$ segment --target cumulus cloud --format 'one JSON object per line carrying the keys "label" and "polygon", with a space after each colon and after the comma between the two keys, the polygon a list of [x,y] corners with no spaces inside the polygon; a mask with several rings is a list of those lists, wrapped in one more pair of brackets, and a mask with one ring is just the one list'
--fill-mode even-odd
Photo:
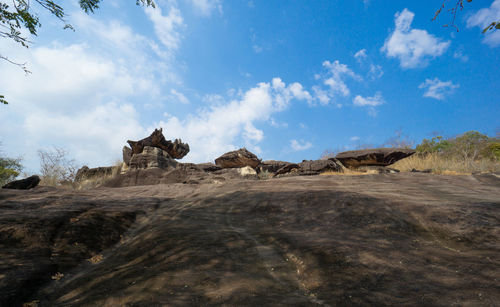
{"label": "cumulus cloud", "polygon": [[152,22],[154,27],[155,33],[158,38],[169,53],[178,49],[180,45],[181,39],[180,29],[184,26],[183,18],[182,18],[180,10],[178,8],[171,6],[168,10],[168,15],[162,15],[162,10],[157,4],[156,8],[148,7],[144,9],[147,15]]}
{"label": "cumulus cloud", "polygon": [[429,58],[433,58],[442,55],[449,47],[451,41],[444,41],[430,34],[426,30],[416,29],[410,29],[414,18],[414,13],[405,8],[402,12],[395,13],[395,29],[386,40],[381,50],[387,57],[398,58],[400,62],[401,67],[406,69],[411,68],[423,67],[427,65]]}
{"label": "cumulus cloud", "polygon": [[291,147],[293,151],[301,151],[306,150],[312,147],[313,146],[312,143],[302,141],[300,142],[294,139],[290,141],[290,147]]}
{"label": "cumulus cloud", "polygon": [[212,12],[216,10],[220,13],[222,13],[222,5],[220,0],[191,0],[192,3],[196,10],[201,14],[205,16],[209,16],[213,13]]}
{"label": "cumulus cloud", "polygon": [[350,95],[350,91],[344,81],[344,77],[350,77],[356,80],[361,80],[362,78],[353,72],[346,64],[342,64],[337,60],[332,63],[328,61],[323,61],[323,66],[327,68],[329,73],[329,77],[322,82],[329,87],[333,94],[340,94],[345,97]]}
{"label": "cumulus cloud", "polygon": [[357,51],[354,56],[354,58],[360,62],[363,61],[361,60],[367,58],[366,49],[360,49],[362,50]]}
{"label": "cumulus cloud", "polygon": [[418,86],[422,89],[427,89],[423,96],[425,97],[432,98],[440,100],[444,100],[445,96],[449,95],[453,93],[455,89],[459,87],[459,84],[455,84],[450,81],[443,82],[437,78],[432,79],[426,79],[423,83]]}
{"label": "cumulus cloud", "polygon": [[156,126],[163,127],[166,138],[173,138],[180,137],[190,144],[191,151],[185,160],[196,162],[209,161],[225,152],[233,150],[242,145],[259,150],[257,143],[263,140],[264,136],[263,131],[256,127],[257,123],[271,121],[271,115],[286,109],[292,99],[303,100],[310,99],[310,95],[298,82],[287,85],[279,78],[275,78],[270,82],[263,82],[243,93],[233,100],[221,102],[221,96],[217,96],[217,103],[207,108],[200,109],[194,114],[184,119],[180,119],[174,116],[170,116],[165,120],[160,121]]}
{"label": "cumulus cloud", "polygon": [[[481,9],[467,19],[467,27],[474,27],[476,26],[481,28],[481,30],[485,28],[493,22],[500,20],[500,0],[495,0],[489,8],[485,8]],[[488,31],[485,35],[483,42],[491,46],[492,47],[496,47],[500,45],[500,31],[496,30],[494,31]]]}
{"label": "cumulus cloud", "polygon": [[377,92],[374,96],[370,97],[363,97],[359,95],[356,96],[353,101],[353,104],[357,106],[368,106],[373,107],[378,106],[384,103],[384,100],[380,92]]}
{"label": "cumulus cloud", "polygon": [[381,65],[370,64],[370,69],[368,74],[371,79],[373,80],[381,78],[383,76],[384,72]]}

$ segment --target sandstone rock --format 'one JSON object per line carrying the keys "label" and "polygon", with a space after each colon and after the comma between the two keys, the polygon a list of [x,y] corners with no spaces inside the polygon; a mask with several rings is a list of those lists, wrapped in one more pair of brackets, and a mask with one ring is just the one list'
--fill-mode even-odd
{"label": "sandstone rock", "polygon": [[105,167],[89,168],[88,166],[84,166],[78,170],[75,176],[75,182],[80,182],[87,179],[98,177],[110,176],[117,167]]}
{"label": "sandstone rock", "polygon": [[284,161],[268,160],[262,162],[261,163],[258,167],[258,171],[260,172],[265,171],[272,173],[275,173],[280,169],[290,164],[294,164],[289,162]]}
{"label": "sandstone rock", "polygon": [[244,166],[246,167],[239,168],[237,169],[240,175],[245,177],[248,176],[253,176],[257,175],[257,172],[253,168],[249,166]]}
{"label": "sandstone rock", "polygon": [[163,150],[167,152],[172,158],[179,159],[183,158],[189,151],[189,145],[184,143],[179,139],[177,139],[173,142],[166,140],[162,133],[161,127],[159,130],[157,129],[148,137],[138,141],[127,140],[132,149],[132,154],[141,154],[146,146],[155,147]]}
{"label": "sandstone rock", "polygon": [[123,158],[123,162],[127,165],[129,165],[131,157],[132,157],[132,151],[129,147],[125,146],[124,146],[122,150]]}
{"label": "sandstone rock", "polygon": [[361,166],[355,169],[357,171],[375,174],[392,173],[399,173],[400,171],[396,169],[391,168],[382,166]]}
{"label": "sandstone rock", "polygon": [[202,170],[206,172],[212,172],[217,171],[222,169],[222,168],[212,163],[200,163],[195,165],[200,168]]}
{"label": "sandstone rock", "polygon": [[142,153],[134,153],[131,158],[129,164],[129,169],[141,169],[158,168],[165,169],[171,167],[176,167],[178,163],[166,152],[161,149],[156,147],[144,146]]}
{"label": "sandstone rock", "polygon": [[372,149],[349,151],[343,152],[338,154],[335,158],[341,162],[345,166],[349,168],[356,168],[363,165],[373,165],[386,166],[394,163],[399,160],[410,156],[416,152],[412,149],[394,148],[380,148],[378,149]]}
{"label": "sandstone rock", "polygon": [[19,189],[24,190],[31,189],[35,187],[39,184],[40,180],[39,176],[35,175],[22,179],[13,181],[8,183],[1,188],[6,189]]}
{"label": "sandstone rock", "polygon": [[244,148],[234,151],[228,152],[224,154],[215,160],[216,165],[222,168],[239,168],[249,166],[255,169],[261,162],[256,155]]}
{"label": "sandstone rock", "polygon": [[299,169],[301,167],[297,164],[293,163],[288,163],[290,164],[285,165],[277,170],[278,171],[274,172],[274,175],[277,176],[290,173]]}
{"label": "sandstone rock", "polygon": [[342,167],[339,163],[332,159],[327,159],[329,160],[315,160],[303,161],[303,162],[299,164],[300,168],[299,172],[306,174],[319,174],[327,171],[342,172]]}

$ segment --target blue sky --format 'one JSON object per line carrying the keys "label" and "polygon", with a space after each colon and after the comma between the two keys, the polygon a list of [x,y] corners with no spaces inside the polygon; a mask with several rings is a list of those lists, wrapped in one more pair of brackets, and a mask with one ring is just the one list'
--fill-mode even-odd
{"label": "blue sky", "polygon": [[350,150],[364,144],[381,145],[399,130],[416,143],[435,134],[452,136],[474,129],[493,137],[500,129],[499,66],[500,31],[482,34],[481,29],[492,21],[500,19],[500,0],[465,3],[465,9],[457,15],[456,24],[460,31],[444,26],[453,18],[445,9],[436,21],[430,21],[439,5],[437,1],[233,1],[215,0],[157,1],[157,9],[137,7],[134,1],[105,0],[96,14],[86,15],[80,11],[75,1],[68,1],[65,10],[75,31],[63,30],[61,22],[40,10],[41,28],[30,49],[24,49],[4,39],[0,40],[0,53],[17,62],[26,62],[32,73],[27,76],[16,66],[0,60],[0,91],[11,103],[0,107],[0,138],[3,154],[22,157],[29,173],[38,171],[37,150],[55,146],[65,148],[78,163],[92,167],[109,165],[121,158],[121,149],[128,139],[136,140],[149,135],[155,127],[162,127],[167,139],[179,138],[190,144],[191,152],[181,161],[198,162],[212,161],[222,153],[245,146],[262,158],[295,161],[319,158],[325,150]]}

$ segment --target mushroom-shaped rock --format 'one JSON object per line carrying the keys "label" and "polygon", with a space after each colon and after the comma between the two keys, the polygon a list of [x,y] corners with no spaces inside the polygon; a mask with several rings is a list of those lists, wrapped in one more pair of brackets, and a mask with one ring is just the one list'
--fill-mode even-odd
{"label": "mushroom-shaped rock", "polygon": [[155,129],[153,133],[148,137],[138,141],[134,141],[128,140],[127,143],[131,146],[132,154],[139,154],[143,152],[145,146],[147,146],[159,148],[167,152],[169,156],[175,159],[182,159],[188,153],[190,149],[188,144],[184,143],[179,139],[177,139],[173,142],[169,140],[166,140],[162,133],[162,128],[158,129]]}
{"label": "mushroom-shaped rock", "polygon": [[397,161],[410,156],[416,152],[412,149],[396,148],[380,148],[378,149],[370,149],[350,151],[342,152],[337,154],[335,158],[341,162],[345,166],[349,168],[356,168],[360,166],[372,166],[376,165],[381,166],[386,166],[394,163]]}
{"label": "mushroom-shaped rock", "polygon": [[261,162],[256,155],[244,148],[234,151],[228,152],[224,154],[215,160],[216,165],[222,168],[239,168],[249,166],[255,169]]}
{"label": "mushroom-shaped rock", "polygon": [[39,176],[35,175],[34,175],[24,179],[12,181],[3,186],[2,188],[7,189],[18,189],[25,190],[30,189],[35,187],[39,184],[40,180]]}

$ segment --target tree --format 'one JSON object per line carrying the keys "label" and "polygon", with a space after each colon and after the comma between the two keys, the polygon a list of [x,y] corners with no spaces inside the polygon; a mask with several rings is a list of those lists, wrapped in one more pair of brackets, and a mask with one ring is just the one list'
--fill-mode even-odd
{"label": "tree", "polygon": [[[37,36],[37,30],[41,25],[40,21],[35,11],[38,9],[43,9],[47,10],[53,15],[64,23],[64,29],[75,29],[65,21],[66,14],[62,6],[57,3],[61,1],[43,0],[37,0],[33,1],[27,0],[12,0],[11,6],[4,2],[0,2],[0,38],[10,39],[29,49],[31,42],[28,37],[23,35],[23,30],[29,32],[32,36]],[[99,8],[99,3],[103,0],[79,0],[80,8],[86,13],[92,13]],[[25,63],[19,63],[12,61],[6,56],[0,54],[0,59],[6,61],[23,69],[26,74],[30,73]],[[139,5],[155,7],[154,0],[136,0],[136,5]],[[0,104],[8,104],[3,95],[0,95]]]}
{"label": "tree", "polygon": [[38,150],[38,154],[40,159],[40,170],[42,182],[43,185],[48,185],[55,186],[59,185],[64,182],[73,181],[75,176],[78,169],[74,159],[68,159],[68,151],[57,147],[52,150]]}
{"label": "tree", "polygon": [[[456,15],[458,11],[462,11],[464,7],[464,0],[453,0],[455,4],[449,10],[452,15],[452,20],[450,24],[446,24],[442,26],[449,27],[454,27],[458,32],[458,27],[455,25]],[[482,32],[485,33],[488,31],[492,31],[500,29],[500,20],[498,21],[492,21],[491,24],[484,28]],[[436,20],[438,16],[441,12],[446,6],[446,3],[450,0],[443,0],[443,2],[440,8],[436,11],[435,15],[432,20]],[[466,0],[468,3],[472,2],[472,0]]]}
{"label": "tree", "polygon": [[1,157],[0,155],[0,187],[16,178],[20,173],[23,168],[21,164],[21,158],[13,159],[14,158]]}

